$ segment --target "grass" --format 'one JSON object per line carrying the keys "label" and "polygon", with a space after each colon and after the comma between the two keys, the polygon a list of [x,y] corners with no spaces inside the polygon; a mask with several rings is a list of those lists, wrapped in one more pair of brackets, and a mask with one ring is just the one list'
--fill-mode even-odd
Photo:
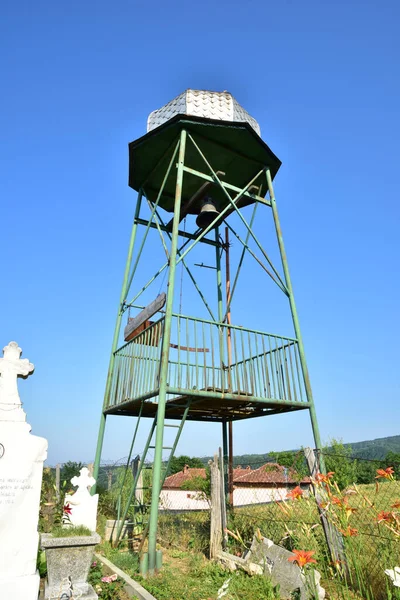
{"label": "grass", "polygon": [[51,533],[53,537],[63,537],[86,536],[91,536],[92,532],[87,527],[83,526],[71,526],[67,527],[57,526],[52,528]]}
{"label": "grass", "polygon": [[[240,554],[250,545],[257,530],[263,535],[288,549],[312,550],[317,561],[316,567],[322,575],[321,585],[326,589],[329,600],[400,600],[400,596],[383,571],[400,565],[400,511],[395,508],[400,498],[400,481],[384,481],[377,484],[357,485],[351,493],[342,492],[331,483],[327,512],[332,523],[344,531],[350,526],[357,534],[342,537],[351,578],[346,581],[341,575],[344,565],[335,565],[331,561],[314,496],[284,502],[238,508],[229,515],[228,529],[236,535],[229,537],[229,551]],[[231,577],[224,600],[235,600],[242,598],[270,600],[279,598],[278,592],[273,590],[271,582],[261,576],[249,576],[242,571],[231,575],[218,565],[206,560],[209,543],[209,511],[176,514],[162,512],[159,517],[159,536],[164,547],[164,567],[158,576],[144,580],[138,574],[138,557],[127,551],[123,552],[104,547],[104,552],[112,562],[133,576],[159,600],[214,600],[223,583]],[[392,531],[383,522],[379,523],[379,514],[383,511],[394,514],[399,521]],[[334,496],[347,502],[339,508],[332,500]]]}
{"label": "grass", "polygon": [[158,600],[213,600],[217,598],[218,591],[228,579],[227,594],[223,596],[225,600],[240,600],[247,598],[254,600],[279,600],[280,596],[269,580],[262,576],[250,576],[243,572],[230,573],[217,564],[207,560],[203,554],[169,549],[163,549],[163,568],[157,576],[145,579],[138,575],[138,566],[137,555],[126,552],[120,552],[110,549],[108,557],[114,564],[133,577]]}

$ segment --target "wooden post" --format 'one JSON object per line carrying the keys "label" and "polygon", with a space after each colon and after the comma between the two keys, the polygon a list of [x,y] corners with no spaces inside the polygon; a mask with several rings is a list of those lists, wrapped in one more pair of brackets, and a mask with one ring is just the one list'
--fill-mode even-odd
{"label": "wooden post", "polygon": [[56,492],[57,502],[60,498],[60,464],[59,462],[56,466],[56,484],[55,482],[56,488]]}
{"label": "wooden post", "polygon": [[224,550],[227,546],[228,539],[226,531],[227,527],[226,497],[225,492],[225,485],[224,462],[223,455],[221,447],[219,449],[219,463],[221,482],[221,520],[223,535],[223,546]]}
{"label": "wooden post", "polygon": [[214,454],[214,460],[209,462],[211,473],[211,513],[210,536],[210,559],[216,558],[222,549],[222,522],[221,499],[221,477],[218,464],[218,456]]}
{"label": "wooden post", "polygon": [[[326,491],[323,487],[312,484],[313,492],[316,502],[322,526],[331,557],[333,562],[339,561],[347,578],[349,574],[342,535],[334,525],[330,523],[325,512],[322,507],[323,504],[328,502],[329,499]],[[306,447],[304,451],[312,480],[315,481],[316,477],[319,472],[318,464],[313,449]]]}

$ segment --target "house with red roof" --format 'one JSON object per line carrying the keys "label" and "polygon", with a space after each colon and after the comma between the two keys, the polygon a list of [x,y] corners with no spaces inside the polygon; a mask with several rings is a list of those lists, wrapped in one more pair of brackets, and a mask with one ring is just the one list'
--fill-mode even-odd
{"label": "house with red roof", "polygon": [[[256,469],[238,467],[233,470],[233,506],[245,506],[257,504],[264,504],[276,501],[285,500],[293,489],[298,486],[304,491],[308,490],[311,482],[309,477],[299,477],[294,469],[284,467],[275,463],[267,463]],[[211,507],[204,492],[199,491],[199,480],[206,480],[206,468],[190,468],[186,465],[183,470],[166,478],[160,496],[160,510],[174,510],[178,511],[197,510],[207,510]],[[190,486],[193,481],[193,490]]]}

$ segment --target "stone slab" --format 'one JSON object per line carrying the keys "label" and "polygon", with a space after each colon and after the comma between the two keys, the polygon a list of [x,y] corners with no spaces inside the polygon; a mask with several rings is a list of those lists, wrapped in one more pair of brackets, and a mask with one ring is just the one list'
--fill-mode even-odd
{"label": "stone slab", "polygon": [[[65,594],[65,600],[69,599],[71,593],[70,586],[67,584],[63,586],[59,584],[58,588],[53,588],[46,582],[44,594],[44,600],[64,600],[63,594]],[[91,585],[86,583],[87,584],[77,584],[73,586],[73,598],[81,600],[98,600],[98,596],[95,591]]]}
{"label": "stone slab", "polygon": [[47,575],[46,600],[56,595],[60,588],[61,583],[70,577],[74,588],[88,588],[87,580],[95,546],[102,540],[97,533],[87,536],[59,537],[53,537],[49,534],[43,534],[41,540],[41,547],[46,551],[47,569]]}

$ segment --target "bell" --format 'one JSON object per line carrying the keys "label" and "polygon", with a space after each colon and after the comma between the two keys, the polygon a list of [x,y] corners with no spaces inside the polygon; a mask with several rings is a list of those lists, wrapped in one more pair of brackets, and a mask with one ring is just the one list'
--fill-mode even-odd
{"label": "bell", "polygon": [[204,198],[199,215],[197,216],[196,223],[198,227],[204,229],[208,227],[220,213],[216,208],[214,200],[208,196]]}

